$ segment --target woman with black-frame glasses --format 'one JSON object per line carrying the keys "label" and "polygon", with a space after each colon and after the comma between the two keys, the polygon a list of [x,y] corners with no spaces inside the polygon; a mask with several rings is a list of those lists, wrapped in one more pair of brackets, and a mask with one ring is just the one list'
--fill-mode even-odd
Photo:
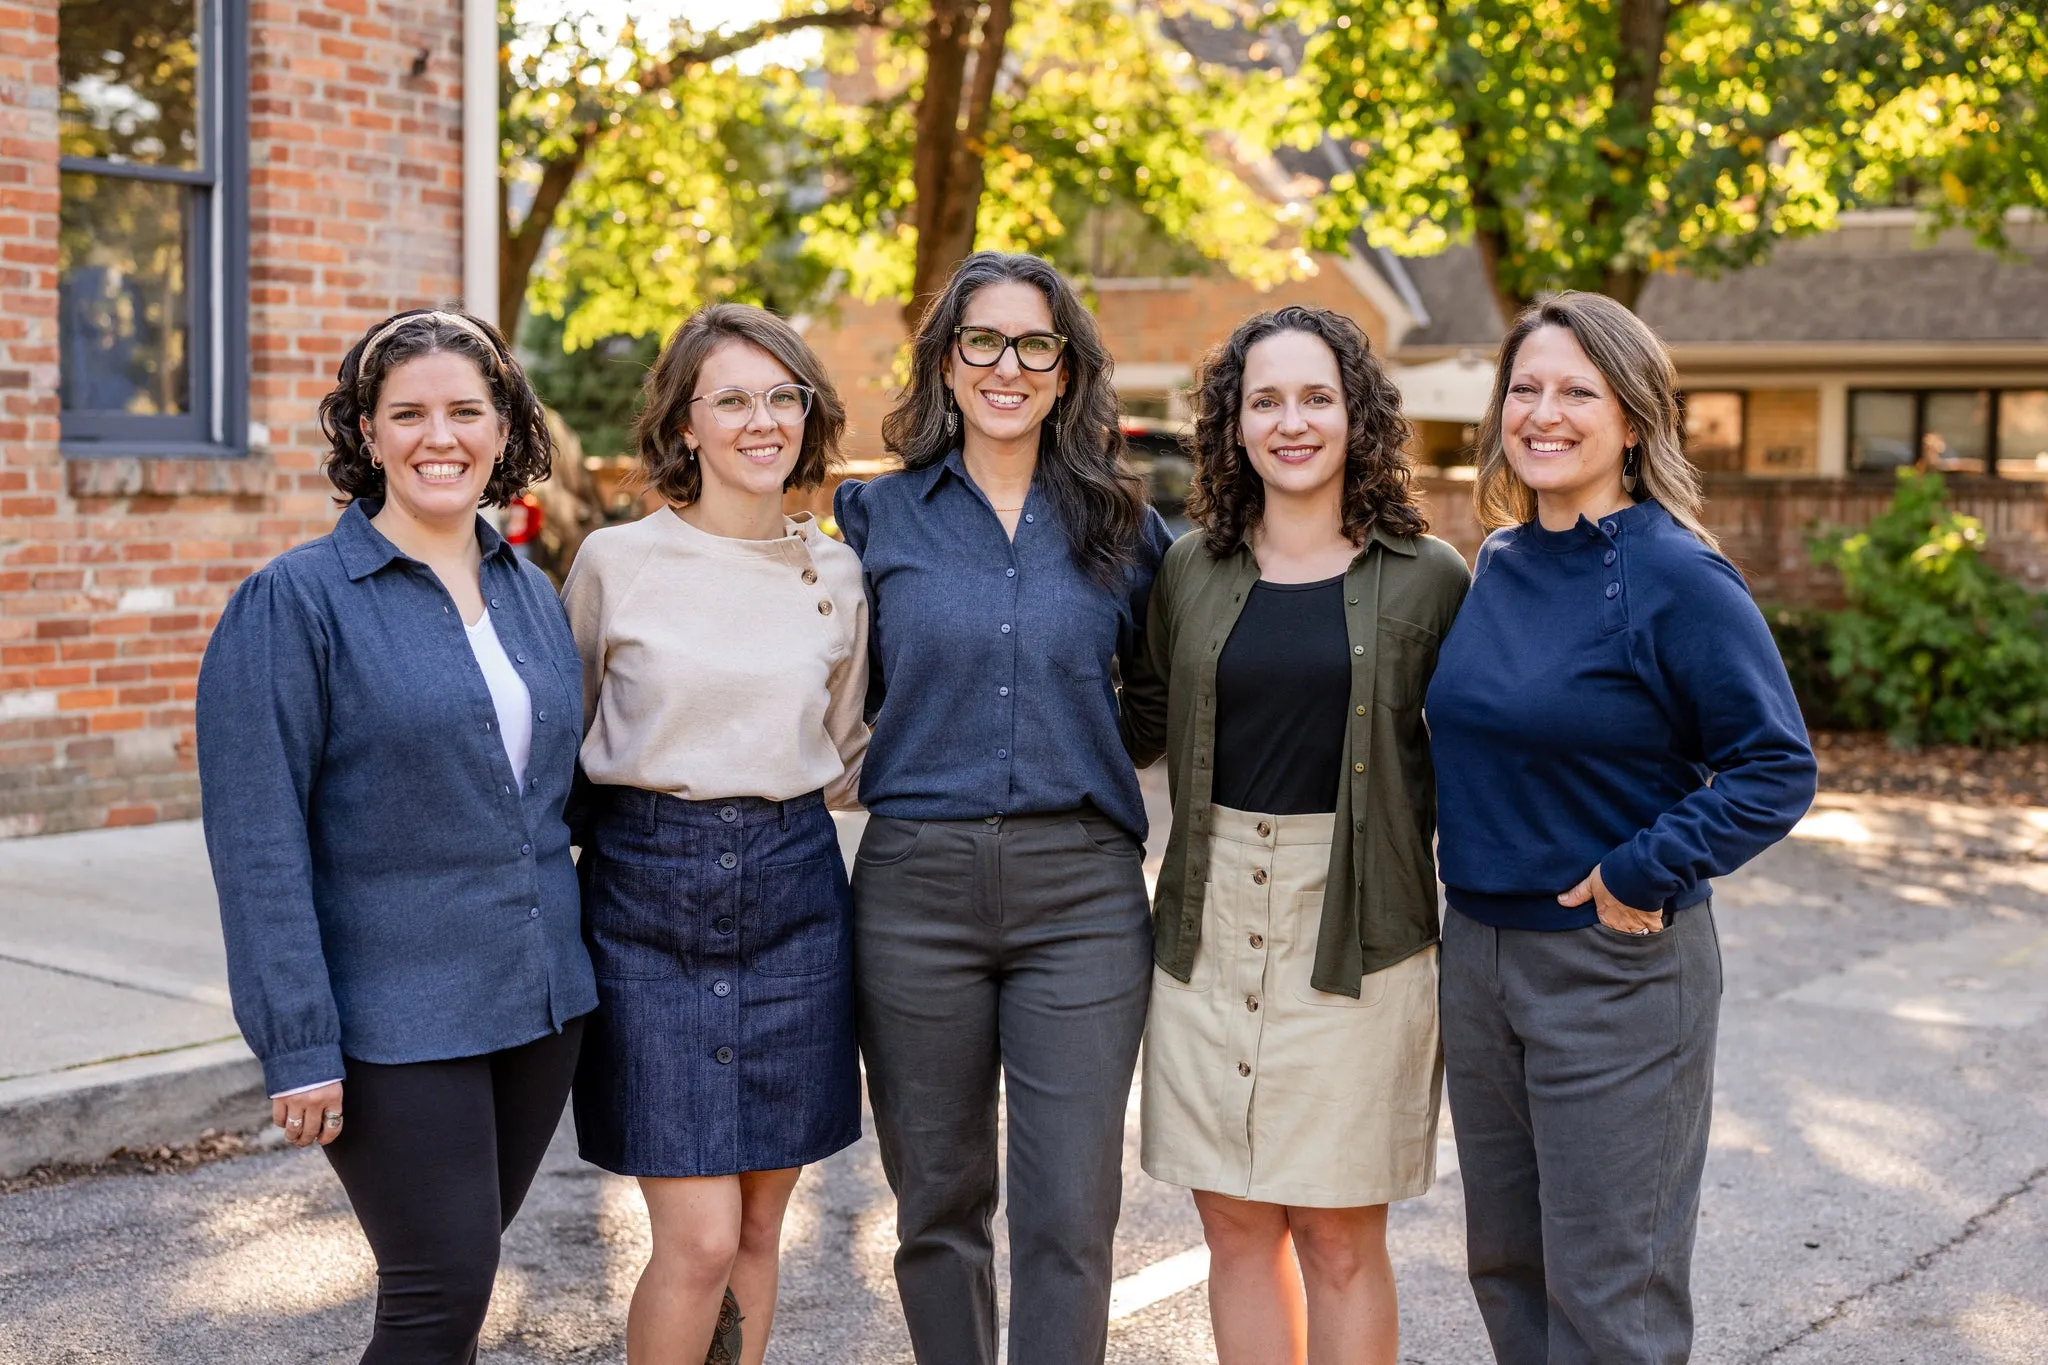
{"label": "woman with black-frame glasses", "polygon": [[897,1282],[917,1359],[927,1365],[995,1365],[998,1332],[990,1224],[998,1202],[998,1082],[1008,1106],[1011,1360],[1079,1365],[1104,1358],[1126,1103],[1147,1008],[1152,943],[1141,858],[1146,819],[1135,772],[1121,742],[1113,667],[1134,657],[1151,580],[1170,536],[1125,462],[1109,362],[1089,313],[1056,269],[1034,257],[980,251],[967,259],[929,310],[913,343],[911,384],[882,427],[904,470],[837,490],[837,522],[861,558],[874,624],[868,710],[874,730],[860,788],[871,817],[854,868],[856,1018],[885,1170],[898,1202]]}
{"label": "woman with black-frame glasses", "polygon": [[775,1307],[780,1225],[801,1171],[860,1137],[859,1075],[853,1035],[849,888],[829,808],[849,806],[865,743],[866,609],[856,558],[811,521],[782,513],[784,491],[818,486],[836,454],[845,412],[815,355],[788,323],[756,307],[720,303],[680,326],[649,374],[637,435],[643,475],[669,506],[586,539],[563,593],[580,654],[587,730],[580,756],[590,791],[578,824],[585,926],[599,991],[573,1099],[581,1154],[596,1166],[638,1178],[650,1215],[653,1251],[628,1311],[627,1360],[633,1365],[704,1361],[715,1334],[728,1345],[735,1316],[747,1323],[737,1365],[760,1365]]}

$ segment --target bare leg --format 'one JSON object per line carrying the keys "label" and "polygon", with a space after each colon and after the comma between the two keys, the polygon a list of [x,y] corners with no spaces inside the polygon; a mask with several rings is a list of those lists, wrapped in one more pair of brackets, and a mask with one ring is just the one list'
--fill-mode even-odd
{"label": "bare leg", "polygon": [[741,1219],[737,1255],[732,1266],[730,1282],[743,1319],[741,1365],[761,1365],[772,1325],[779,1283],[779,1242],[783,1219],[802,1167],[744,1173],[737,1177],[741,1195]]}
{"label": "bare leg", "polygon": [[694,1178],[644,1178],[639,1181],[650,1215],[654,1251],[633,1293],[627,1324],[628,1365],[677,1365],[681,1362],[702,1362],[708,1353],[723,1295],[731,1279],[742,1236],[742,1177],[722,1176]]}
{"label": "bare leg", "polygon": [[1306,1294],[1309,1365],[1395,1365],[1398,1351],[1398,1320],[1396,1288],[1385,1240],[1387,1210],[1385,1204],[1347,1209],[1286,1208]]}
{"label": "bare leg", "polygon": [[1198,1189],[1193,1195],[1211,1254],[1209,1297],[1219,1365],[1303,1365],[1307,1339],[1303,1286],[1290,1243],[1289,1210],[1280,1205],[1242,1200]]}

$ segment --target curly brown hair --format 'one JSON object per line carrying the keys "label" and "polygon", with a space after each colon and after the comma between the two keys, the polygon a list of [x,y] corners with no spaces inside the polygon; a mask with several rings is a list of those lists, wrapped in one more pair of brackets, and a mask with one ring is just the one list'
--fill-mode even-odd
{"label": "curly brown hair", "polygon": [[633,431],[640,459],[639,480],[676,507],[694,504],[702,494],[702,466],[683,438],[689,427],[700,373],[713,352],[728,341],[751,345],[768,354],[814,394],[797,460],[784,484],[785,490],[817,488],[839,462],[839,449],[846,423],[846,409],[820,359],[791,324],[761,307],[734,303],[708,304],[686,319],[669,339],[644,381],[644,404]]}
{"label": "curly brown hair", "polygon": [[1341,508],[1343,534],[1359,546],[1375,528],[1395,536],[1418,536],[1429,529],[1411,488],[1412,468],[1405,447],[1411,430],[1401,412],[1399,393],[1372,352],[1368,338],[1353,320],[1331,309],[1291,306],[1251,316],[1203,358],[1197,373],[1192,459],[1195,468],[1186,513],[1203,532],[1208,551],[1219,559],[1242,547],[1264,511],[1264,484],[1239,442],[1244,373],[1249,352],[1261,340],[1285,332],[1299,332],[1321,339],[1336,357],[1347,415],[1348,437]]}
{"label": "curly brown hair", "polygon": [[554,447],[541,404],[509,346],[494,326],[469,314],[451,310],[417,309],[399,313],[370,327],[347,352],[338,370],[336,385],[319,404],[319,424],[331,448],[323,468],[344,502],[384,495],[385,472],[374,463],[362,430],[363,420],[374,413],[385,379],[399,366],[425,355],[442,352],[462,355],[474,362],[488,385],[494,407],[508,432],[503,458],[494,466],[480,505],[502,508],[520,496],[528,487],[550,476]]}

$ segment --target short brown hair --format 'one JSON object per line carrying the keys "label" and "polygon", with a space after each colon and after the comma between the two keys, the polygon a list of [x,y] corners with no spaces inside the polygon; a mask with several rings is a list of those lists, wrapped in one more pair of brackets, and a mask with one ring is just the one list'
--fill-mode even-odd
{"label": "short brown hair", "polygon": [[394,369],[423,355],[446,352],[462,355],[474,363],[487,383],[496,412],[507,428],[506,446],[485,487],[481,502],[485,506],[504,507],[552,472],[553,443],[541,405],[512,351],[495,327],[465,312],[416,308],[373,324],[343,357],[335,386],[320,404],[319,422],[331,448],[323,468],[345,502],[364,497],[381,497],[385,490],[385,472],[375,463],[361,428],[361,419],[374,413],[383,382]]}
{"label": "short brown hair", "polygon": [[703,365],[716,348],[727,341],[745,342],[767,353],[814,393],[797,462],[784,485],[785,489],[816,489],[837,462],[846,419],[844,406],[818,357],[791,324],[760,307],[724,302],[700,309],[676,329],[648,374],[644,387],[645,401],[635,426],[641,482],[675,505],[690,505],[702,495],[701,465],[683,439]]}
{"label": "short brown hair", "polygon": [[1203,358],[1195,389],[1194,474],[1187,509],[1190,520],[1203,530],[1208,553],[1219,558],[1235,553],[1258,523],[1264,509],[1265,485],[1238,441],[1244,376],[1250,349],[1271,336],[1295,331],[1323,340],[1336,358],[1347,416],[1347,442],[1341,501],[1342,532],[1360,547],[1375,528],[1401,538],[1422,535],[1429,529],[1412,489],[1412,468],[1404,448],[1411,430],[1401,412],[1399,392],[1371,351],[1369,339],[1353,320],[1330,309],[1298,305],[1253,315]]}

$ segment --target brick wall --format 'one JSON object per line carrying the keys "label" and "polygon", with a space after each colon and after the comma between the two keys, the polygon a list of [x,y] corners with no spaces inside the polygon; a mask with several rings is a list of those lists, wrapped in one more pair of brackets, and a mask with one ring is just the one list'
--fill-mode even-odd
{"label": "brick wall", "polygon": [[0,837],[196,815],[191,702],[207,634],[236,583],[280,550],[326,530],[335,514],[319,464],[315,408],[347,346],[367,324],[399,308],[452,301],[460,292],[460,0],[250,2],[250,196],[251,458],[237,461],[62,459],[58,447],[56,308],[58,226],[56,0],[0,0]]}

